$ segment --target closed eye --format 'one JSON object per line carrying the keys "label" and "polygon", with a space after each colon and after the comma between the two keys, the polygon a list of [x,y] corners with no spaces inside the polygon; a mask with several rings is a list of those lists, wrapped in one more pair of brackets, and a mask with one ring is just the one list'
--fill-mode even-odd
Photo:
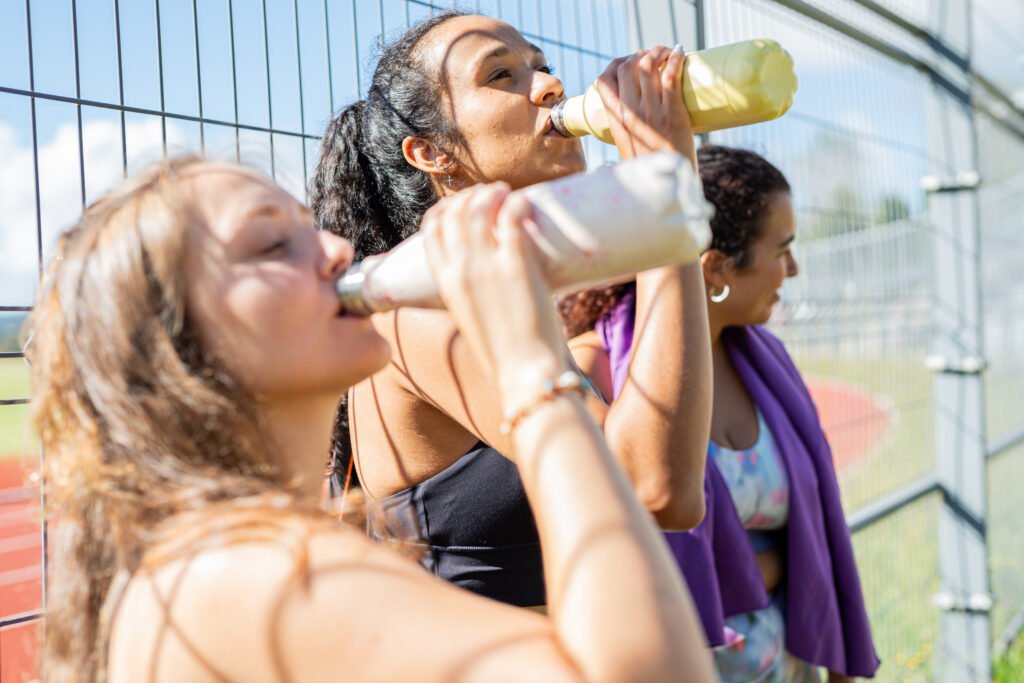
{"label": "closed eye", "polygon": [[287,249],[288,245],[288,239],[280,239],[265,247],[260,253],[261,256],[267,256],[274,255]]}
{"label": "closed eye", "polygon": [[[492,73],[487,82],[491,82],[512,77],[511,72],[507,69],[503,68]],[[535,68],[535,70],[552,76],[555,72],[554,67],[549,65],[542,65]]]}

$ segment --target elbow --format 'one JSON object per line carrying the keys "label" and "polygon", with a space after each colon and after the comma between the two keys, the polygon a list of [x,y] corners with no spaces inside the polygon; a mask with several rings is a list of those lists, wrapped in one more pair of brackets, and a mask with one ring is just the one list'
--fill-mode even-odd
{"label": "elbow", "polygon": [[667,531],[681,531],[693,529],[703,521],[706,510],[703,482],[699,486],[689,487],[684,491],[674,490],[667,486],[661,487],[651,487],[644,491],[637,490],[641,501],[653,515],[660,528]]}

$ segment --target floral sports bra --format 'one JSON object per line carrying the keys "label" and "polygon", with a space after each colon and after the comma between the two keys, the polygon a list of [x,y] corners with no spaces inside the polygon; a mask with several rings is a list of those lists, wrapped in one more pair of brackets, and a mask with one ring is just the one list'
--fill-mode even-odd
{"label": "floral sports bra", "polygon": [[[753,532],[777,530],[785,527],[788,519],[790,487],[786,470],[779,458],[773,437],[761,413],[757,409],[758,435],[756,442],[749,448],[734,450],[709,441],[708,452],[722,475],[730,491],[738,516],[746,529]],[[756,550],[762,550],[775,544],[766,537],[774,535],[754,533],[750,536]]]}

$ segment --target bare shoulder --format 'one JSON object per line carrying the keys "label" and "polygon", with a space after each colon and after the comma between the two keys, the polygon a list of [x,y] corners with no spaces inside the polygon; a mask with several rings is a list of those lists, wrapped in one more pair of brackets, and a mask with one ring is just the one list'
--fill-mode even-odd
{"label": "bare shoulder", "polygon": [[407,558],[349,528],[332,531],[316,529],[301,543],[256,541],[211,548],[133,577],[115,621],[110,648],[111,683],[142,680],[165,681],[336,681],[342,673],[346,680],[449,680],[465,673],[464,680],[507,680],[508,662],[524,655],[546,674],[545,680],[576,680],[554,642],[548,621],[535,614],[482,599],[444,583]]}
{"label": "bare shoulder", "polygon": [[308,582],[322,564],[357,561],[372,543],[358,530],[342,525],[330,532],[311,522],[304,528],[293,520],[290,531],[276,539],[269,537],[210,545],[136,572],[127,586],[112,623],[109,662],[111,683],[144,680],[156,680],[221,681],[225,680],[278,681],[279,657],[275,627],[281,603],[297,583]]}
{"label": "bare shoulder", "polygon": [[432,366],[437,364],[438,353],[444,353],[456,343],[458,332],[449,315],[444,311],[420,309],[401,309],[374,317],[374,327],[392,346],[392,366],[405,376],[412,372],[421,371],[424,365]]}
{"label": "bare shoulder", "polygon": [[[422,459],[434,462],[445,460],[449,451],[459,457],[479,439],[504,452],[511,450],[511,443],[498,429],[505,416],[490,374],[480,364],[446,312],[414,309],[402,309],[375,319],[375,327],[388,341],[392,348],[392,361],[388,368],[372,378],[377,396],[367,397],[383,407],[390,391],[393,403],[402,403],[399,393],[418,402],[415,406],[405,401],[403,408],[418,435],[430,435],[430,441],[445,445],[440,453],[434,453],[429,446],[424,446],[430,453]],[[417,444],[402,444],[401,455],[417,448]],[[388,438],[375,440],[387,448]],[[423,411],[424,404],[433,408],[434,412]],[[387,431],[382,423],[379,432]]]}

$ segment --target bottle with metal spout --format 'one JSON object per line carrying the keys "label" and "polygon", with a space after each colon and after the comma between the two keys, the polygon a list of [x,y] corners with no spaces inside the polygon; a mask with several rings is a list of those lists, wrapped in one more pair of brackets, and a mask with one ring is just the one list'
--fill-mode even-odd
{"label": "bottle with metal spout", "polygon": [[[768,39],[754,39],[686,54],[682,76],[682,89],[693,129],[697,134],[771,120],[782,116],[791,106],[797,86],[792,57],[776,41]],[[591,85],[584,94],[564,100],[554,107],[551,114],[553,127],[565,137],[591,135],[608,144],[614,144],[603,103],[595,87]]]}
{"label": "bottle with metal spout", "polygon": [[[673,152],[659,152],[587,173],[570,176],[518,190],[532,204],[534,221],[525,228],[538,249],[541,268],[553,293],[567,293],[599,284],[625,280],[644,270],[695,261],[710,241],[711,206],[704,198],[701,183],[689,160]],[[388,252],[353,264],[336,285],[345,312],[363,316],[404,307],[443,308],[420,235],[415,234]]]}

